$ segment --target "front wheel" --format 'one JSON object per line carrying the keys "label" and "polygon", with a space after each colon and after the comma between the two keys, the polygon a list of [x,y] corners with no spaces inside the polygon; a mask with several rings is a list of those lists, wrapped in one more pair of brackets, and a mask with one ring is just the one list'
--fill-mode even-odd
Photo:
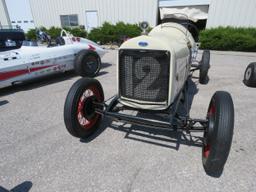
{"label": "front wheel", "polygon": [[233,134],[234,122],[234,108],[232,99],[230,94],[226,92],[222,91],[217,91],[213,96],[210,103],[208,110],[207,116],[208,122],[208,126],[206,131],[204,135],[204,143],[202,151],[202,157],[203,165],[205,170],[208,175],[216,177],[220,177],[222,173],[225,164],[228,157],[231,146]]}
{"label": "front wheel", "polygon": [[101,119],[101,115],[97,114],[95,111],[96,106],[95,106],[94,102],[98,102],[100,103],[104,101],[104,95],[102,87],[100,83],[95,79],[86,78],[82,78],[73,84],[66,98],[64,109],[64,121],[67,129],[69,133],[75,137],[82,138],[86,138],[93,134],[98,129]]}

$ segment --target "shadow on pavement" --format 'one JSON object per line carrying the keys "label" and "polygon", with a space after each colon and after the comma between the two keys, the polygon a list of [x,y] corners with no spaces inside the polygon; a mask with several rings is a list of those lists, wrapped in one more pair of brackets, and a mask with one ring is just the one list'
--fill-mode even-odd
{"label": "shadow on pavement", "polygon": [[22,83],[23,84],[16,85],[1,89],[0,96],[3,96],[10,95],[17,92],[31,90],[37,88],[43,87],[52,84],[57,83],[74,78],[77,75],[73,74],[75,73],[71,71],[69,72],[52,75],[50,75],[46,77],[39,78],[29,81]]}
{"label": "shadow on pavement", "polygon": [[[69,80],[73,78],[78,77],[74,72],[75,71],[68,71],[68,72],[50,75],[45,77],[38,78],[33,80],[30,80],[21,84],[1,89],[0,94],[0,96],[3,96],[10,95],[17,92],[31,90],[37,88],[43,87],[48,85],[58,83],[64,81]],[[111,66],[111,64],[107,63],[102,63],[102,69],[104,69]],[[98,76],[102,76],[107,74],[109,72],[103,71],[105,70],[100,70]]]}
{"label": "shadow on pavement", "polygon": [[101,65],[101,69],[104,69],[109,67],[113,65],[109,63],[102,63]]}
{"label": "shadow on pavement", "polygon": [[[198,136],[182,132],[177,132],[170,130],[166,129],[166,130],[135,125],[131,125],[127,126],[129,124],[117,124],[113,123],[111,119],[103,118],[102,123],[99,130],[93,135],[89,138],[85,140],[81,139],[80,141],[84,143],[88,143],[97,137],[108,127],[118,131],[125,132],[125,138],[150,144],[152,144],[173,149],[178,150],[181,144],[185,145],[198,147],[202,147],[202,139],[204,138]],[[186,103],[180,105],[178,110],[178,114],[182,115],[186,114],[186,110],[185,106],[189,107],[188,108],[188,113],[190,110],[193,102],[194,96],[198,93],[198,89],[195,82],[189,79],[188,84],[188,98]],[[138,112],[136,116],[138,117],[142,117],[160,120],[168,120],[169,115],[160,113],[142,113]]]}
{"label": "shadow on pavement", "polygon": [[33,184],[31,183],[33,182],[27,181],[24,182],[18,185],[10,190],[5,189],[4,187],[0,186],[0,192],[29,192],[32,187]]}
{"label": "shadow on pavement", "polygon": [[5,105],[9,103],[9,101],[5,100],[1,101],[0,102],[0,106],[1,106]]}
{"label": "shadow on pavement", "polygon": [[111,120],[106,118],[102,118],[100,127],[99,128],[96,132],[89,137],[85,139],[80,139],[80,142],[84,143],[88,143],[97,138],[101,133],[105,131],[106,128],[110,126],[111,122]]}
{"label": "shadow on pavement", "polygon": [[142,126],[134,125],[130,126],[132,127],[125,127],[126,124],[121,125],[117,125],[111,124],[110,127],[111,128],[118,131],[124,132],[126,133],[124,138],[145,143],[177,150],[179,150],[180,145],[184,145],[197,147],[201,147],[203,146],[202,139],[204,138],[197,136],[193,136],[192,134],[181,132],[177,132],[166,129],[166,130],[151,128]]}

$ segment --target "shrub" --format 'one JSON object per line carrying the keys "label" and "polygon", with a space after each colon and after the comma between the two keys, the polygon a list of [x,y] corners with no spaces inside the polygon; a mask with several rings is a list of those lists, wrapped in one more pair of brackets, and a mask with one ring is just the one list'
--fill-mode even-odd
{"label": "shrub", "polygon": [[88,38],[93,41],[96,42],[103,42],[101,30],[100,28],[95,28],[93,29],[92,29],[88,35]]}
{"label": "shrub", "polygon": [[106,22],[102,25],[101,30],[101,36],[102,34],[101,40],[100,42],[104,43],[113,42],[117,40],[116,28],[115,25],[113,25],[107,22]]}
{"label": "shrub", "polygon": [[241,28],[225,27],[220,27],[218,28],[208,29],[201,31],[200,36],[199,38],[201,43],[201,47],[199,48],[206,49],[219,50],[238,51],[242,51],[255,52],[256,50],[256,28]]}
{"label": "shrub", "polygon": [[36,29],[30,29],[26,34],[26,39],[31,40],[36,40]]}
{"label": "shrub", "polygon": [[87,32],[83,29],[76,27],[77,28],[72,28],[68,30],[69,32],[70,30],[71,34],[75,35],[74,36],[86,38],[87,36]]}
{"label": "shrub", "polygon": [[103,27],[100,27],[92,29],[88,36],[89,39],[93,41],[102,43],[103,44],[114,42],[120,43],[121,42],[126,38],[130,38],[135,37],[140,35],[141,31],[141,30],[138,25],[134,24],[126,24],[122,22],[119,22],[114,25],[110,23],[106,22],[101,26]]}
{"label": "shrub", "polygon": [[[40,27],[39,29],[45,32],[49,35],[50,35],[52,39],[56,39],[59,35],[60,36],[62,28],[58,27],[51,27],[48,29],[47,29],[44,27]],[[70,32],[75,36],[82,37],[86,38],[87,37],[87,33],[84,29],[78,28],[63,28],[66,30]],[[30,29],[26,34],[26,38],[30,40],[36,40],[36,29]]]}
{"label": "shrub", "polygon": [[138,36],[141,34],[141,30],[139,26],[135,24],[125,24],[122,22],[118,22],[120,23],[117,23],[115,27],[116,27],[116,31],[118,38],[121,38],[125,36],[126,37],[130,37],[130,38]]}
{"label": "shrub", "polygon": [[[87,38],[95,42],[99,42],[102,44],[111,43],[115,42],[119,44],[123,42],[124,39],[128,38],[132,38],[140,35],[141,34],[141,30],[138,24],[126,24],[123,22],[119,22],[114,25],[110,23],[106,22],[100,27],[96,28],[95,28],[91,30],[89,34],[83,29],[79,28],[63,28],[66,30],[70,32],[75,36]],[[59,36],[61,32],[61,28],[57,27],[52,27],[48,29],[44,27],[40,27],[40,29],[50,35],[52,39],[54,39]],[[26,34],[27,39],[34,40],[36,40],[36,30],[34,29],[30,29]]]}
{"label": "shrub", "polygon": [[50,35],[52,39],[56,39],[59,35],[60,37],[60,34],[62,29],[58,27],[53,27],[49,28],[49,29],[45,31],[48,35]]}

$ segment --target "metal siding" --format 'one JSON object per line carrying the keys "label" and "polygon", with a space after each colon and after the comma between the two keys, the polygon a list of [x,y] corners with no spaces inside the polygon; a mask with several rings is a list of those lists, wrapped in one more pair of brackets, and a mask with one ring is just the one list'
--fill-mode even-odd
{"label": "metal siding", "polygon": [[93,10],[98,11],[98,20],[100,25],[106,21],[113,23],[120,21],[128,23],[138,23],[144,20],[147,20],[151,26],[155,26],[156,24],[158,1],[156,0],[77,0],[73,1],[67,0],[30,0],[32,12],[36,26],[43,26],[48,27],[61,25],[60,20],[60,15],[71,14],[78,14],[79,25],[85,25],[85,10]]}
{"label": "metal siding", "polygon": [[159,7],[172,7],[183,6],[187,6],[204,5],[209,5],[211,0],[159,0]]}
{"label": "metal siding", "polygon": [[256,27],[256,1],[254,0],[246,0],[248,1],[240,0],[212,0],[210,4],[208,18],[207,24],[207,28],[211,28],[221,26],[225,26],[244,27]]}
{"label": "metal siding", "polygon": [[0,0],[0,24],[3,25],[9,25],[10,23],[8,14],[4,0]]}

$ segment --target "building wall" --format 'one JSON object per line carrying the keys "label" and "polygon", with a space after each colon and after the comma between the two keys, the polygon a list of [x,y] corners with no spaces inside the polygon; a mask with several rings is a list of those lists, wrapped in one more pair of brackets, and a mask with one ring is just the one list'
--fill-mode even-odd
{"label": "building wall", "polygon": [[188,6],[205,5],[209,5],[211,1],[212,0],[159,0],[159,7],[171,7]]}
{"label": "building wall", "polygon": [[35,28],[34,26],[33,17],[32,17],[30,5],[29,0],[5,0],[5,3],[8,10],[10,20],[12,25],[16,25],[19,26],[26,32],[30,29]]}
{"label": "building wall", "polygon": [[67,0],[30,0],[30,4],[34,21],[36,26],[43,26],[47,27],[56,26],[61,26],[60,15],[78,14],[78,19],[79,25],[85,25],[86,27],[85,11],[98,11],[98,20],[99,26],[106,21],[113,23],[115,23],[119,21],[123,21],[129,23],[137,23],[145,20],[149,22],[151,26],[156,26],[157,16],[158,0],[77,0],[73,1]]}
{"label": "building wall", "polygon": [[0,24],[3,25],[9,25],[10,23],[7,10],[6,7],[5,2],[4,0],[0,0]]}
{"label": "building wall", "polygon": [[224,26],[245,27],[256,27],[256,1],[254,0],[211,0],[209,11],[208,15],[207,28],[211,28],[220,26]]}

